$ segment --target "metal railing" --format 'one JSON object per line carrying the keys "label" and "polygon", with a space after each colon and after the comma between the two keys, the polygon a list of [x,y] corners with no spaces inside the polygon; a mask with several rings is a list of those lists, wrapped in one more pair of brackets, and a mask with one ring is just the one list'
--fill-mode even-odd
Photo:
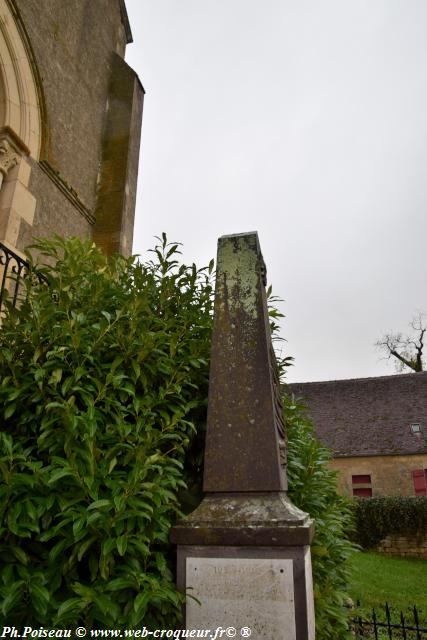
{"label": "metal railing", "polygon": [[38,280],[39,283],[47,283],[47,279],[43,274],[31,269],[29,263],[4,244],[0,242],[0,320],[5,312],[5,304],[6,298],[15,307],[18,305],[23,293],[23,280],[30,275]]}
{"label": "metal railing", "polygon": [[[427,627],[420,625],[419,613],[416,606],[412,606],[410,615],[402,613],[402,610],[395,618],[392,614],[388,603],[385,604],[385,621],[380,619],[374,608],[369,620],[359,615],[353,617],[351,624],[351,628],[356,638],[374,638],[377,640],[387,639],[392,640],[396,639],[411,640],[427,640]],[[399,622],[396,622],[396,617],[399,618]],[[360,604],[358,601],[357,605],[359,608]]]}

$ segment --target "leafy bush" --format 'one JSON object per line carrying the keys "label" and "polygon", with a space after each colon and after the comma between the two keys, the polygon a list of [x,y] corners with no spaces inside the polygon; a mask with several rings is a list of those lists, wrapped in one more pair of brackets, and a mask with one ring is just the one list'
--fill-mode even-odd
{"label": "leafy bush", "polygon": [[177,264],[178,245],[168,245],[165,235],[148,265],[118,257],[108,261],[92,243],[75,240],[42,241],[37,248],[53,266],[44,266],[49,288],[26,281],[27,295],[19,310],[11,309],[0,330],[0,405],[3,411],[0,438],[0,557],[0,594],[2,598],[1,621],[8,624],[65,624],[80,621],[87,626],[125,626],[170,627],[179,615],[182,598],[177,594],[166,552],[169,529],[180,513],[177,493],[183,482],[184,454],[198,422],[203,419],[206,404],[212,293],[209,270]]}
{"label": "leafy bush", "polygon": [[[72,239],[40,242],[38,249],[51,266],[44,266],[49,288],[26,281],[27,294],[19,310],[11,309],[0,330],[0,404],[3,412],[0,436],[0,554],[4,561],[0,567],[1,622],[8,625],[39,624],[67,625],[81,623],[88,627],[133,627],[143,622],[147,628],[171,628],[180,617],[181,596],[175,591],[171,548],[168,544],[169,530],[182,511],[191,511],[200,500],[212,312],[211,270],[178,264],[178,244],[168,245],[164,235],[152,261],[142,265],[135,259],[115,258],[107,261],[91,243]],[[286,399],[290,498],[317,520],[313,549],[317,639],[324,640],[344,637],[346,622],[343,606],[346,571],[344,562],[352,549],[346,538],[349,526],[348,504],[336,494],[334,474],[326,469],[330,454],[313,438],[312,429],[300,407]],[[270,314],[274,331],[279,313],[273,309]],[[289,363],[289,357],[279,362],[282,371]]]}
{"label": "leafy bush", "polygon": [[362,547],[367,549],[375,547],[378,543],[388,535],[427,536],[427,497],[407,497],[397,496],[395,497],[379,497],[354,499],[355,525],[355,539]]}
{"label": "leafy bush", "polygon": [[315,534],[311,550],[312,555],[316,622],[316,639],[321,640],[331,640],[345,638],[348,634],[348,619],[345,604],[348,598],[347,585],[349,570],[346,560],[357,549],[349,539],[353,528],[351,503],[336,492],[336,472],[329,470],[328,463],[331,458],[330,452],[314,437],[312,424],[305,414],[304,407],[285,396],[285,414],[288,438],[288,466],[289,496],[298,507],[310,514],[315,521]]}

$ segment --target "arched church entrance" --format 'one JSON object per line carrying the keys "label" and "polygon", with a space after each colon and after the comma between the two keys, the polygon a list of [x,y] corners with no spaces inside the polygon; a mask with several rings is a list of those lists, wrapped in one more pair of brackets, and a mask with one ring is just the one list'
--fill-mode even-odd
{"label": "arched church entrance", "polygon": [[29,188],[32,164],[40,159],[42,122],[39,94],[37,90],[36,75],[23,30],[12,4],[6,0],[0,0],[0,242],[15,250],[21,222],[23,218],[29,225],[33,223],[36,201]]}

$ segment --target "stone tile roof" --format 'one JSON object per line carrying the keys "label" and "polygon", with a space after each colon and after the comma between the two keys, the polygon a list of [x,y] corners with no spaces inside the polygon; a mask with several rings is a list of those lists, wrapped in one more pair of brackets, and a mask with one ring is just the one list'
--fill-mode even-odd
{"label": "stone tile roof", "polygon": [[[322,442],[333,451],[334,457],[427,453],[427,372],[367,378],[318,382],[296,383],[286,385],[288,390],[298,398],[304,398],[304,403],[313,419],[317,435]],[[411,423],[420,423],[422,432],[416,434],[411,432]]]}

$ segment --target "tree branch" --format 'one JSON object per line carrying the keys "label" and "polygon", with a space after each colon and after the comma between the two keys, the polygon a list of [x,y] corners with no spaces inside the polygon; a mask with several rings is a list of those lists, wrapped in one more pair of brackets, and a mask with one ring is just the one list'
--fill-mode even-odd
{"label": "tree branch", "polygon": [[427,323],[424,314],[420,313],[412,319],[410,325],[414,332],[412,335],[404,336],[400,333],[388,333],[384,335],[382,339],[376,342],[376,346],[385,352],[387,358],[394,357],[399,361],[400,367],[405,366],[416,372],[420,372],[424,370],[423,352],[424,350],[424,339],[427,329]]}
{"label": "tree branch", "polygon": [[396,351],[394,350],[390,350],[390,354],[397,358],[400,361],[405,365],[412,369],[416,371],[413,361],[407,359]]}

